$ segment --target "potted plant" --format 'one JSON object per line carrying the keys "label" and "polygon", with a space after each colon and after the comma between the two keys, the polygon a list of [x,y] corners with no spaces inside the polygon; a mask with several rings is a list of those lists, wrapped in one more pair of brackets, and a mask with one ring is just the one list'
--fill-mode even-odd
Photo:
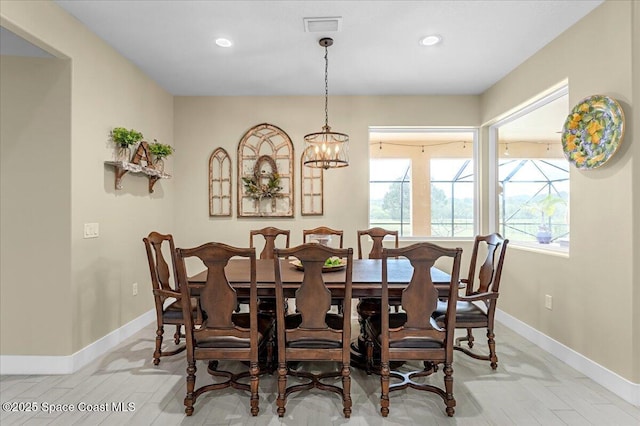
{"label": "potted plant", "polygon": [[111,130],[111,137],[113,141],[118,147],[117,156],[117,160],[128,162],[131,157],[131,153],[130,146],[140,142],[143,138],[143,134],[133,129],[127,129],[123,127],[117,127]]}
{"label": "potted plant", "polygon": [[547,196],[535,202],[528,204],[528,209],[533,212],[540,215],[541,220],[536,238],[540,244],[549,244],[552,239],[552,233],[548,223],[549,219],[555,214],[558,205],[566,204],[565,200],[559,196],[551,194],[548,194]]}
{"label": "potted plant", "polygon": [[164,144],[157,142],[154,138],[154,143],[149,144],[148,148],[150,154],[154,155],[154,162],[153,167],[160,172],[164,172],[164,160],[162,160],[175,152],[174,148],[168,144]]}

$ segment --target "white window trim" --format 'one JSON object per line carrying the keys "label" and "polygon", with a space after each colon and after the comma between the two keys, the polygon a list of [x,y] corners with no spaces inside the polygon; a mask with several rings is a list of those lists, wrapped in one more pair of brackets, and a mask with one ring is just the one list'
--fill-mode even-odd
{"label": "white window trim", "polygon": [[[480,150],[478,138],[480,129],[477,127],[451,127],[429,126],[369,126],[369,134],[374,133],[468,133],[472,133],[472,144],[473,146],[472,159],[474,166],[474,221],[473,226],[475,235],[480,233],[480,179],[479,175],[480,169]],[[435,241],[439,240],[446,241],[453,241],[458,240],[465,241],[472,240],[476,237],[445,237],[423,236],[412,236],[410,237],[400,237],[398,241]]]}
{"label": "white window trim", "polygon": [[[567,95],[569,90],[568,81],[564,81],[560,87],[556,87],[536,98],[528,102],[521,107],[514,110],[491,124],[488,129],[489,143],[488,175],[489,181],[489,233],[497,232],[499,224],[498,212],[499,208],[498,195],[498,128],[515,120],[561,97]],[[533,242],[510,241],[510,246],[521,248],[521,249],[545,253],[569,253],[569,247],[561,246],[558,244],[541,244]]]}

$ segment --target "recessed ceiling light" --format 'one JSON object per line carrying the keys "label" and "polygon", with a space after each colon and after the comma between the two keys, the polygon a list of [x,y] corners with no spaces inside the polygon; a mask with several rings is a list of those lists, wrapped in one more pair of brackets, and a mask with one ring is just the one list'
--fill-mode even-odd
{"label": "recessed ceiling light", "polygon": [[436,34],[432,35],[429,35],[425,37],[420,40],[420,44],[424,46],[433,46],[441,42],[443,38],[439,35],[434,35]]}
{"label": "recessed ceiling light", "polygon": [[220,47],[230,47],[232,46],[232,42],[229,40],[225,38],[219,38],[215,40],[216,45]]}

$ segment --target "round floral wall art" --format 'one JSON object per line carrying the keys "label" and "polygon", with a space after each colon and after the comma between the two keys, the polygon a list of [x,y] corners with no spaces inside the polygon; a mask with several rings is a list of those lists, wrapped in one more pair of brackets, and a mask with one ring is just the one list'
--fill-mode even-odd
{"label": "round floral wall art", "polygon": [[580,101],[572,110],[565,120],[562,135],[562,144],[565,155],[570,163],[580,169],[591,169],[599,167],[606,163],[613,155],[621,144],[624,132],[624,115],[621,106],[612,98],[601,95],[594,95]]}

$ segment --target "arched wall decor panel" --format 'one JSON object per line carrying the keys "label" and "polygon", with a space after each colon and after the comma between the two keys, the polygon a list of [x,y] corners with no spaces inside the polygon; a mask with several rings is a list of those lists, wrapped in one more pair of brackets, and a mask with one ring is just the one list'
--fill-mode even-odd
{"label": "arched wall decor panel", "polygon": [[209,160],[209,216],[232,216],[232,166],[230,157],[225,149],[218,147],[212,153]]}
{"label": "arched wall decor panel", "polygon": [[304,152],[300,159],[301,177],[301,214],[304,216],[323,215],[323,175],[324,169],[320,168],[305,167],[303,164],[305,157]]}
{"label": "arched wall decor panel", "polygon": [[264,123],[253,127],[246,132],[238,144],[238,167],[237,212],[238,217],[293,217],[294,171],[293,155],[294,151],[293,144],[286,132],[274,125]]}

